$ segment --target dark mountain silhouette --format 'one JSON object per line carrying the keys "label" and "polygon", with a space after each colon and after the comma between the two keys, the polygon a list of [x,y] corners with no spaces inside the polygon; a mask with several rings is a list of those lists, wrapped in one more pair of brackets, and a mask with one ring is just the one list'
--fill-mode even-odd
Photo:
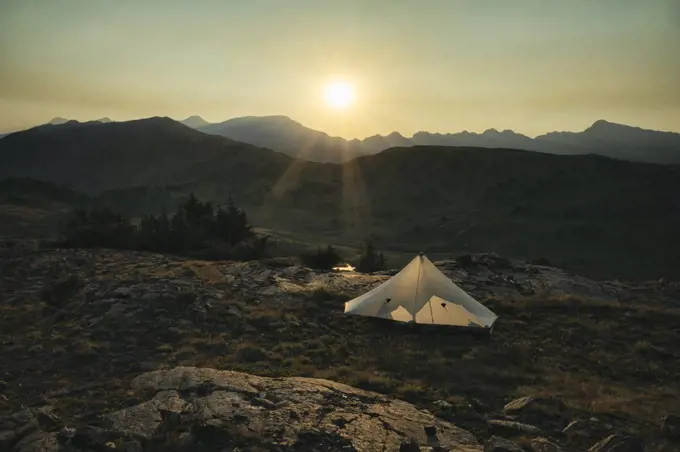
{"label": "dark mountain silhouette", "polygon": [[554,155],[520,150],[426,146],[391,148],[376,155],[364,156],[342,164],[324,164],[294,159],[284,154],[196,131],[168,118],[153,118],[103,124],[70,122],[57,126],[42,126],[5,137],[0,142],[0,178],[25,177],[66,185],[97,197],[103,203],[141,215],[142,209],[158,211],[178,196],[193,191],[202,198],[223,205],[232,194],[257,225],[290,233],[304,240],[356,243],[371,235],[379,249],[413,252],[421,250],[493,251],[512,256],[532,258],[542,256],[571,268],[597,276],[658,277],[678,273],[680,241],[680,167],[628,162],[592,155]]}
{"label": "dark mountain silhouette", "polygon": [[556,132],[538,136],[533,140],[538,144],[538,149],[562,154],[589,153],[608,156],[625,160],[680,164],[680,134],[676,133],[656,131],[598,120],[581,133]]}
{"label": "dark mountain silhouette", "polygon": [[[89,192],[140,185],[161,185],[196,181],[215,169],[220,168],[237,171],[238,161],[243,153],[251,153],[256,164],[260,154],[269,157],[263,164],[272,164],[278,160],[289,161],[288,157],[221,137],[207,135],[192,129],[169,118],[157,117],[125,122],[100,123],[95,121],[84,123],[73,121],[57,126],[46,125],[15,133],[3,138],[0,148],[0,178],[13,176],[26,177],[67,185]],[[268,168],[257,168],[265,173]]]}
{"label": "dark mountain silhouette", "polygon": [[[69,122],[76,121],[74,120],[61,117],[56,117],[51,120],[43,125],[61,125]],[[96,120],[90,121],[87,122],[95,122],[108,123],[113,121],[109,118],[107,117],[103,117]]]}
{"label": "dark mountain silhouette", "polygon": [[198,129],[202,127],[205,127],[211,124],[203,119],[203,118],[197,115],[192,116],[188,117],[187,118],[179,122],[189,127],[196,129]]}
{"label": "dark mountain silhouette", "polygon": [[308,128],[286,116],[266,116],[237,118],[199,128],[205,133],[221,135],[237,140],[272,149],[299,158],[322,162],[344,162],[362,155],[370,155],[395,146],[433,145],[444,146],[466,146],[492,148],[513,148],[557,154],[596,154],[625,160],[669,164],[680,163],[680,134],[648,130],[599,120],[582,132],[553,132],[533,138],[507,130],[489,129],[482,133],[463,132],[442,134],[420,131],[409,138],[395,132],[386,136],[376,135],[360,140],[347,140]]}
{"label": "dark mountain silhouette", "polygon": [[200,128],[199,130],[209,134],[226,136],[235,140],[249,143],[288,154],[293,157],[318,162],[338,162],[347,161],[363,153],[362,148],[340,137],[332,137],[325,133],[308,128],[284,115],[258,117],[252,116],[232,119]]}
{"label": "dark mountain silhouette", "polygon": [[[178,122],[207,134],[224,136],[242,142],[284,153],[292,157],[318,162],[342,163],[364,155],[371,155],[393,147],[409,147],[418,145],[459,146],[520,149],[555,154],[581,155],[593,154],[631,161],[668,164],[680,164],[680,134],[650,130],[598,120],[582,132],[550,132],[533,138],[508,130],[499,131],[492,128],[480,133],[464,131],[457,133],[433,133],[422,130],[407,138],[396,131],[385,136],[375,135],[362,139],[347,140],[340,137],[332,137],[323,132],[311,129],[285,116],[280,115],[239,117],[215,124],[209,123],[199,116],[195,115]],[[70,121],[64,118],[56,117],[46,124],[60,125]],[[99,122],[112,122],[107,117],[95,121]]]}
{"label": "dark mountain silhouette", "polygon": [[69,121],[68,119],[60,117],[56,117],[54,118],[45,124],[55,125],[58,125],[63,124]]}
{"label": "dark mountain silhouette", "polygon": [[412,139],[406,138],[396,131],[386,136],[376,135],[368,137],[363,140],[354,140],[350,141],[350,144],[357,147],[362,150],[364,154],[373,154],[392,147],[402,147],[415,145],[415,141]]}

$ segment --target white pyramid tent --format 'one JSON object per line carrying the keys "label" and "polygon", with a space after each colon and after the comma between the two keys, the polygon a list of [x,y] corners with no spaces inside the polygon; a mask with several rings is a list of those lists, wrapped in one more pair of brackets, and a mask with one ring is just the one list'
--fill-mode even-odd
{"label": "white pyramid tent", "polygon": [[420,324],[428,324],[490,328],[498,316],[470,296],[448,278],[425,256],[421,253],[397,274],[376,288],[356,298],[345,303],[345,314],[350,314],[382,318],[403,322],[414,322]]}

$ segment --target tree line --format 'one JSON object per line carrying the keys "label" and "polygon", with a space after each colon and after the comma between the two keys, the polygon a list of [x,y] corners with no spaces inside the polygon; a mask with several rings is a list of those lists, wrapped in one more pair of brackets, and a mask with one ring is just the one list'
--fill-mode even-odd
{"label": "tree line", "polygon": [[185,201],[181,203],[173,214],[169,216],[164,210],[159,216],[147,215],[136,225],[127,217],[106,207],[89,210],[81,209],[73,211],[66,221],[62,230],[62,246],[83,248],[100,247],[186,254],[207,259],[238,259],[242,260],[257,259],[265,255],[267,237],[257,237],[248,221],[245,212],[237,207],[230,197],[225,208],[200,201],[192,193]]}
{"label": "tree line", "polygon": [[[192,193],[180,204],[171,216],[165,211],[158,215],[146,215],[136,224],[128,217],[107,207],[73,210],[62,227],[60,245],[69,248],[109,248],[171,253],[206,259],[256,260],[265,256],[267,248],[267,237],[258,237],[249,222],[246,213],[235,205],[231,197],[224,208],[200,201]],[[312,252],[302,253],[299,257],[306,266],[317,269],[332,269],[343,260],[331,245]],[[372,272],[385,269],[386,260],[383,254],[376,251],[370,240],[361,246],[355,269],[361,272]]]}

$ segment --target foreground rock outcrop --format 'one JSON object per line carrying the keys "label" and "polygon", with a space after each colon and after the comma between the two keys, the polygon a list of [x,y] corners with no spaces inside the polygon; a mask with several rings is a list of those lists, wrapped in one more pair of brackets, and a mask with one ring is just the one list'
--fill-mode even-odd
{"label": "foreground rock outcrop", "polygon": [[99,428],[65,429],[45,433],[30,419],[31,430],[17,428],[14,438],[15,450],[23,452],[35,450],[183,450],[340,451],[396,451],[409,446],[413,450],[432,450],[470,452],[483,450],[472,434],[408,403],[326,380],[305,378],[267,378],[236,372],[190,367],[178,367],[173,369],[146,373],[134,379],[132,385],[135,392],[146,395],[145,402],[105,415]]}

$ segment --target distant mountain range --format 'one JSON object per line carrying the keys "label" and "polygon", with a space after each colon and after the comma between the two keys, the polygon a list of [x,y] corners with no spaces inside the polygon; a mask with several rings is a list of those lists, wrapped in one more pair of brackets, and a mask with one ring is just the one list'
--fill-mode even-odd
{"label": "distant mountain range", "polygon": [[[415,133],[412,137],[406,137],[397,132],[385,136],[375,135],[362,140],[333,137],[323,132],[311,129],[283,115],[238,117],[219,123],[211,123],[196,115],[177,122],[207,134],[224,136],[234,140],[274,150],[294,157],[311,161],[336,163],[348,161],[360,156],[371,155],[393,147],[409,147],[423,145],[480,147],[485,148],[508,148],[567,155],[594,154],[624,160],[668,164],[680,164],[680,134],[650,130],[599,120],[581,132],[552,132],[532,138],[509,130],[489,129],[481,133],[464,132],[440,134],[423,131]],[[47,125],[61,125],[72,121],[58,117],[49,121]],[[110,118],[100,118],[94,122],[110,123]]]}
{"label": "distant mountain range", "polygon": [[[56,117],[45,124],[50,125],[61,125],[74,120],[70,120],[62,117]],[[109,117],[104,117],[93,121],[96,121],[94,122],[107,123],[112,122],[112,121]]]}
{"label": "distant mountain range", "polygon": [[[519,150],[432,146],[396,147],[343,164],[318,163],[296,159],[282,153],[194,130],[169,118],[151,118],[135,121],[106,123],[69,121],[61,125],[45,125],[10,135],[0,140],[0,179],[27,178],[59,184],[96,197],[98,205],[110,205],[133,216],[174,208],[173,201],[191,191],[215,204],[224,204],[231,194],[258,226],[288,233],[302,240],[334,243],[356,243],[371,235],[379,248],[414,252],[422,249],[488,251],[527,258],[544,257],[594,275],[662,276],[680,273],[680,235],[680,166],[640,164],[591,155],[560,156]],[[289,120],[278,118],[285,127]],[[580,134],[597,133],[591,129]]]}
{"label": "distant mountain range", "polygon": [[211,125],[211,124],[198,115],[194,115],[187,118],[179,122],[187,126],[192,128],[197,129]]}
{"label": "distant mountain range", "polygon": [[489,129],[482,133],[461,132],[444,134],[425,132],[419,132],[410,137],[405,137],[396,131],[386,136],[376,135],[360,140],[347,140],[308,128],[286,116],[266,116],[236,118],[220,123],[197,127],[202,132],[224,136],[288,154],[294,157],[321,162],[344,162],[363,155],[371,155],[393,147],[406,147],[423,145],[481,147],[486,148],[511,148],[557,154],[596,154],[624,160],[671,164],[680,163],[680,134],[648,130],[599,120],[582,132],[553,132],[533,138],[508,130]]}

